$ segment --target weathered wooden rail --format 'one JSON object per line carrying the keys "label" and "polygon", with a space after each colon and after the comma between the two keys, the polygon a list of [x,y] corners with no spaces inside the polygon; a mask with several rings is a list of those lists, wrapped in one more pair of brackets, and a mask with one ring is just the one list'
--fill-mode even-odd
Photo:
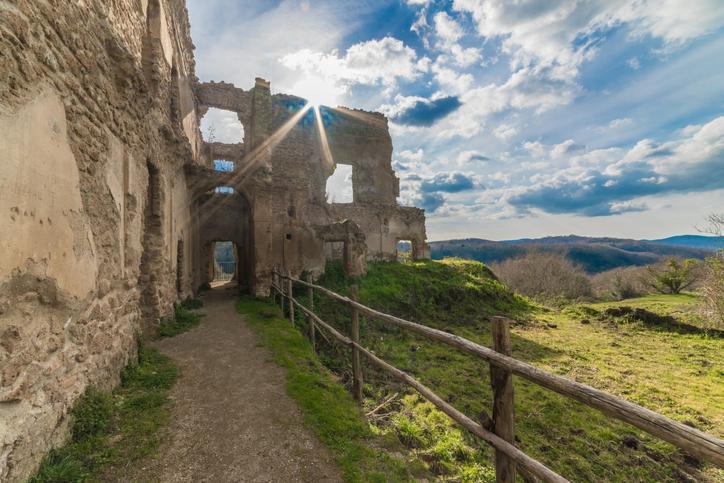
{"label": "weathered wooden rail", "polygon": [[[533,476],[549,482],[563,482],[567,480],[514,446],[514,401],[512,376],[517,375],[548,389],[597,409],[610,416],[628,423],[693,455],[724,468],[724,440],[720,439],[650,410],[587,385],[544,371],[510,356],[510,320],[502,317],[491,317],[493,340],[492,349],[455,335],[377,311],[358,302],[356,285],[350,288],[349,298],[306,280],[301,280],[275,270],[273,274],[274,300],[279,293],[282,309],[286,305],[290,320],[294,323],[294,312],[296,307],[308,317],[311,341],[314,348],[318,326],[340,342],[352,349],[353,382],[353,394],[359,402],[362,398],[362,372],[360,355],[364,355],[371,363],[412,387],[435,406],[469,431],[493,446],[496,452],[496,478],[498,482],[515,482],[516,471],[527,477]],[[491,367],[491,384],[493,391],[493,417],[490,429],[476,422],[446,402],[412,376],[382,360],[360,344],[359,333],[359,313],[378,320],[389,323],[446,344],[488,361]],[[314,313],[313,298],[315,290],[348,306],[352,322],[351,336],[344,335]],[[307,287],[308,308],[293,297],[293,282]]]}

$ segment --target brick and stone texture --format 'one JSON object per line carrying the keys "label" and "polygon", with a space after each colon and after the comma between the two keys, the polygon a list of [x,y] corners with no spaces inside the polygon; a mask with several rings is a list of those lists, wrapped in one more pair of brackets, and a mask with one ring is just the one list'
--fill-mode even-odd
{"label": "brick and stone texture", "polygon": [[[137,334],[153,329],[159,318],[170,314],[176,301],[192,294],[209,279],[213,241],[234,241],[238,260],[237,278],[256,295],[268,294],[273,268],[322,273],[331,245],[341,244],[347,270],[354,275],[364,274],[366,259],[394,260],[397,240],[412,240],[415,258],[429,258],[423,210],[396,205],[400,185],[391,167],[392,143],[384,115],[344,108],[311,108],[299,97],[273,93],[269,82],[259,77],[248,91],[223,82],[200,83],[196,78],[188,18],[184,0],[87,0],[83,2],[38,1],[0,2],[0,308],[0,481],[25,481],[48,450],[66,439],[69,409],[89,384],[109,389],[118,383],[120,370],[135,356]],[[242,144],[205,143],[198,128],[200,120],[210,107],[234,111],[245,130]],[[330,205],[325,198],[325,182],[338,162],[353,166],[354,202]],[[216,158],[235,162],[232,173],[213,170]],[[232,187],[234,193],[216,193],[218,186]]]}

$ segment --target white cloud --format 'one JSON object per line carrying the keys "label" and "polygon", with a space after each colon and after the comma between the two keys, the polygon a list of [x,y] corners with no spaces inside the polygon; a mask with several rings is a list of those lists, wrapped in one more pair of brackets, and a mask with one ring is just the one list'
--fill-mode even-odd
{"label": "white cloud", "polygon": [[421,148],[419,148],[415,151],[409,150],[404,150],[397,154],[398,157],[408,161],[418,162],[422,161],[424,154],[424,150]]}
{"label": "white cloud", "polygon": [[[237,86],[246,89],[253,87],[255,77],[259,76],[270,80],[274,91],[288,92],[298,79],[298,75],[280,65],[278,59],[297,50],[300,44],[310,49],[325,51],[333,48],[355,26],[355,22],[344,22],[337,16],[342,9],[337,10],[317,8],[304,9],[296,2],[283,2],[272,8],[257,2],[242,0],[231,2],[224,0],[187,0],[193,40],[196,46],[196,72],[201,79],[231,82]],[[371,8],[349,0],[339,0],[345,7],[347,13],[360,15],[365,13]]]}
{"label": "white cloud", "polygon": [[444,45],[452,45],[462,38],[464,34],[463,30],[459,24],[447,13],[443,11],[438,13],[434,17],[435,31],[440,42]]}
{"label": "white cloud", "polygon": [[[647,207],[637,200],[642,197],[711,191],[724,189],[724,115],[712,120],[705,125],[683,130],[680,138],[660,143],[647,139],[640,140],[630,149],[611,148],[603,150],[586,151],[582,146],[574,149],[569,148],[576,145],[571,139],[552,147],[536,142],[525,143],[524,148],[540,160],[560,158],[559,162],[529,178],[531,184],[521,183],[516,187],[509,187],[504,198],[523,212],[533,209],[540,209],[550,213],[575,213],[587,216],[605,216],[643,210]],[[549,169],[556,166],[560,169]]]}
{"label": "white cloud", "polygon": [[518,133],[518,129],[514,126],[510,124],[501,124],[496,128],[494,129],[493,133],[496,137],[502,141],[506,142],[513,138]]}
{"label": "white cloud", "polygon": [[619,118],[612,120],[608,125],[609,128],[613,129],[617,129],[627,127],[633,125],[633,120],[630,118]]}
{"label": "white cloud", "polygon": [[470,89],[474,82],[474,77],[468,73],[464,74],[443,66],[439,62],[435,62],[432,66],[431,69],[437,82],[447,93],[460,94]]}
{"label": "white cloud", "polygon": [[637,57],[632,57],[627,60],[627,63],[631,69],[636,70],[640,69],[641,66],[640,61]]}
{"label": "white cloud", "polygon": [[398,80],[413,80],[429,69],[429,59],[424,57],[419,60],[415,51],[398,39],[391,37],[385,37],[378,40],[372,40],[352,45],[343,56],[336,50],[326,53],[305,49],[286,55],[280,59],[281,64],[291,69],[313,75],[319,75],[333,80],[345,87],[356,84],[394,86]]}
{"label": "white cloud", "polygon": [[580,64],[594,55],[597,37],[601,31],[619,24],[627,24],[635,35],[649,35],[661,39],[667,47],[679,46],[689,40],[711,32],[724,23],[724,4],[719,0],[693,0],[685,2],[678,0],[657,0],[632,2],[621,0],[601,0],[581,2],[560,0],[547,2],[532,0],[513,2],[502,0],[454,0],[454,10],[471,14],[480,35],[487,38],[501,37],[503,51],[511,55],[514,69],[529,66],[543,67],[549,70],[548,75],[555,79],[571,81],[577,77]]}

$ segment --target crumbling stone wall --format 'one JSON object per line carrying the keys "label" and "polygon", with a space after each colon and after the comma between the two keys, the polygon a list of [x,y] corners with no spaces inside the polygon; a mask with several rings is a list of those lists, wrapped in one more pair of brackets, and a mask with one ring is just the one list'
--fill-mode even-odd
{"label": "crumbling stone wall", "polygon": [[[178,297],[191,293],[194,226],[183,165],[200,156],[201,143],[194,90],[194,63],[184,2],[179,0],[89,0],[84,2],[0,1],[0,481],[24,481],[48,449],[66,438],[68,409],[89,383],[108,388],[117,382],[119,371],[134,354],[136,333],[141,330],[144,312],[151,320],[169,312]],[[178,260],[189,260],[181,274],[177,273]],[[150,172],[154,178],[154,190],[149,191]]]}
{"label": "crumbling stone wall", "polygon": [[[325,268],[325,243],[341,243],[346,270],[353,275],[363,275],[367,259],[393,259],[398,239],[412,240],[416,258],[429,257],[422,209],[398,207],[399,184],[391,167],[392,145],[384,115],[342,108],[312,108],[300,97],[272,93],[270,83],[259,77],[248,91],[223,82],[199,83],[194,74],[193,50],[184,0],[87,0],[83,2],[34,1],[0,2],[0,481],[24,481],[50,447],[60,444],[67,435],[68,410],[89,384],[110,387],[117,383],[119,371],[134,356],[136,335],[170,313],[175,302],[191,294],[209,278],[210,246],[214,241],[233,240],[239,260],[237,278],[257,295],[268,295],[273,267],[318,273]],[[242,144],[205,143],[199,129],[200,118],[212,107],[234,111],[245,129]],[[353,165],[354,203],[330,205],[325,198],[325,185],[337,162]],[[214,171],[214,159],[232,160],[236,168],[230,173]],[[234,188],[230,195],[214,191],[221,186]]]}
{"label": "crumbling stone wall", "polygon": [[[364,274],[366,259],[395,260],[398,240],[410,240],[413,245],[413,257],[420,259],[430,257],[426,240],[424,212],[416,208],[400,207],[396,201],[399,194],[399,181],[391,167],[392,147],[387,120],[382,114],[344,108],[310,108],[306,100],[292,95],[270,93],[270,83],[257,78],[254,87],[247,91],[224,82],[201,83],[196,88],[202,114],[210,106],[234,112],[244,127],[244,144],[205,143],[203,164],[209,168],[188,174],[199,190],[217,186],[229,186],[244,194],[250,205],[251,243],[248,253],[249,279],[253,292],[259,295],[268,293],[272,267],[288,269],[297,274],[305,270],[317,273],[324,271],[326,242],[343,240],[330,240],[329,234],[350,219],[361,233],[344,241],[349,244],[343,251],[349,255],[345,264],[350,273]],[[326,182],[338,163],[352,166],[353,202],[345,204],[328,203],[325,196]],[[209,172],[214,159],[234,161],[235,172],[214,175]]]}

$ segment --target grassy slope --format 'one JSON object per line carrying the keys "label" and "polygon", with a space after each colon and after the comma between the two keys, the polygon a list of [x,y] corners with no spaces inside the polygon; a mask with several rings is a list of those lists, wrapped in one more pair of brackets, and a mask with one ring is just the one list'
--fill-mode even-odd
{"label": "grassy slope", "polygon": [[[681,334],[647,329],[637,325],[615,326],[595,321],[584,326],[573,313],[565,314],[541,309],[513,296],[490,276],[480,263],[452,261],[403,264],[370,264],[369,275],[359,281],[361,302],[376,308],[460,335],[489,346],[491,340],[486,316],[502,312],[527,321],[513,329],[513,355],[535,365],[612,392],[704,430],[713,431],[722,427],[722,341],[697,334]],[[516,378],[516,412],[520,447],[573,481],[679,481],[692,476],[714,480],[722,473],[707,467],[701,475],[694,462],[683,457],[674,447],[648,437],[633,427],[610,420],[596,411]],[[363,324],[362,341],[395,366],[411,372],[451,403],[473,417],[483,409],[491,411],[488,365],[447,347],[373,322]],[[428,419],[434,412],[407,397],[388,418],[380,421],[380,431],[399,436],[441,478],[481,480],[489,479],[492,452],[484,445]],[[389,392],[400,390],[382,374],[370,371],[367,375],[366,393],[371,406]],[[349,382],[349,358],[343,349],[325,346],[322,356],[327,365]],[[347,332],[349,321],[344,307],[321,298],[314,301],[325,318]],[[343,294],[350,283],[337,268],[330,270],[321,283]],[[636,449],[622,443],[630,435],[642,443]]]}
{"label": "grassy slope", "polygon": [[412,481],[416,475],[424,474],[424,469],[389,454],[400,446],[396,441],[384,440],[373,433],[350,394],[337,384],[334,377],[319,361],[312,350],[309,342],[283,317],[279,308],[267,302],[243,297],[237,304],[237,310],[246,316],[248,321],[261,338],[262,342],[272,353],[275,361],[287,370],[287,390],[300,406],[307,424],[330,450],[340,465],[346,481]]}

